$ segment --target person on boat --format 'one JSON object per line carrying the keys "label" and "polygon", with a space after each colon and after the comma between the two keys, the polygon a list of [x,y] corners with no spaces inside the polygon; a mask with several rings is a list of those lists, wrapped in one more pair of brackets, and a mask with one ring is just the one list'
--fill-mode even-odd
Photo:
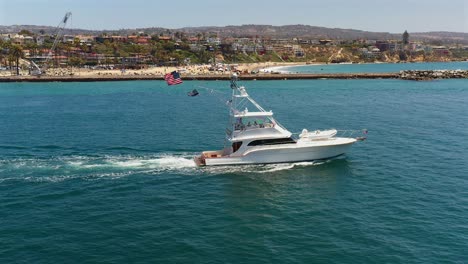
{"label": "person on boat", "polygon": [[236,123],[235,125],[235,129],[238,130],[242,130],[244,126],[242,122],[242,118],[238,118]]}

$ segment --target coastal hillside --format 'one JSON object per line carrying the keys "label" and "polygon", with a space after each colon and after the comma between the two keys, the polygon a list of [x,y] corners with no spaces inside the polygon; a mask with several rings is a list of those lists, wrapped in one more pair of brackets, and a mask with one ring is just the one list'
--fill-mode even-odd
{"label": "coastal hillside", "polygon": [[[190,27],[175,29],[170,29],[158,27],[129,29],[107,30],[68,29],[65,34],[75,34],[73,35],[83,34],[96,35],[106,33],[110,33],[120,35],[130,34],[136,31],[142,31],[148,34],[162,34],[170,32],[199,33],[215,34],[220,37],[250,37],[289,38],[318,39],[341,39],[345,40],[362,39],[377,39],[381,40],[400,39],[402,33],[374,32],[352,29],[330,28],[307,25],[287,25],[283,26],[263,25],[241,25],[237,26],[231,26],[217,27],[213,26],[201,27]],[[453,43],[468,44],[468,33],[452,32],[417,32],[410,34],[414,40],[427,41],[433,41],[443,43]],[[0,25],[0,33],[14,33],[23,30],[27,30],[36,33],[43,32],[47,34],[53,34],[57,28],[49,26],[27,25],[18,25],[4,26]]]}

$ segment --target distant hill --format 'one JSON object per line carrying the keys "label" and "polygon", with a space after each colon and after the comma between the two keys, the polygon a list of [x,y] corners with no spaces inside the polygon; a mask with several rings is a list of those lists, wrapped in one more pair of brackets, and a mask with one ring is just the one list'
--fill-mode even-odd
{"label": "distant hill", "polygon": [[[372,32],[352,29],[330,28],[305,25],[287,25],[283,26],[261,25],[242,25],[238,26],[231,26],[217,27],[213,26],[203,27],[188,27],[176,29],[158,28],[160,27],[130,29],[108,30],[67,29],[65,34],[89,34],[96,35],[104,33],[125,35],[142,31],[148,34],[156,34],[178,32],[176,31],[192,34],[201,33],[216,34],[221,37],[252,37],[256,36],[274,38],[293,38],[295,37],[305,39],[336,39],[340,40],[365,39],[382,40],[395,39],[399,40],[403,32],[399,34],[384,32]],[[468,33],[446,32],[417,32],[415,33],[409,32],[411,40],[421,40],[429,42],[442,43],[459,43],[468,44]],[[0,26],[0,33],[15,33],[25,29],[38,34],[42,29],[46,34],[51,34],[55,32],[55,27],[30,25],[13,25],[11,26]]]}
{"label": "distant hill", "polygon": [[[27,30],[37,34],[41,32],[42,29],[46,34],[54,34],[56,31],[56,27],[48,26],[26,25],[18,25],[4,26],[0,25],[0,33],[17,33],[22,30]],[[78,34],[99,34],[103,32],[95,30],[75,29],[66,29],[64,34],[71,34],[69,33]]]}
{"label": "distant hill", "polygon": [[428,41],[434,40],[439,41],[443,43],[449,42],[454,43],[461,43],[468,44],[468,33],[450,32],[427,32],[423,33],[410,33],[410,36],[421,40]]}
{"label": "distant hill", "polygon": [[371,32],[351,29],[329,28],[304,25],[290,25],[282,26],[260,25],[242,25],[240,26],[210,27],[204,27],[182,28],[181,30],[185,32],[197,32],[201,31],[206,32],[216,32],[223,36],[233,36],[237,37],[250,36],[265,36],[275,38],[291,38],[295,37],[307,39],[357,39],[361,38],[370,39],[388,39],[397,37],[399,35],[381,32]]}

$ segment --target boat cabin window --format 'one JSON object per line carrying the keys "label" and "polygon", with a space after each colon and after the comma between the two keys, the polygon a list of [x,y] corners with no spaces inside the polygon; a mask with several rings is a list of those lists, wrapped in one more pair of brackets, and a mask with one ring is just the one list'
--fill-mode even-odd
{"label": "boat cabin window", "polygon": [[258,128],[269,128],[274,127],[275,122],[271,119],[267,117],[251,117],[247,118],[237,118],[234,127],[236,131],[240,130],[244,130]]}
{"label": "boat cabin window", "polygon": [[233,152],[233,153],[237,152],[240,148],[242,146],[242,142],[235,142],[232,144]]}
{"label": "boat cabin window", "polygon": [[293,144],[297,142],[291,138],[282,138],[280,139],[271,139],[259,140],[253,141],[248,144],[248,146],[253,146],[270,145],[289,144]]}

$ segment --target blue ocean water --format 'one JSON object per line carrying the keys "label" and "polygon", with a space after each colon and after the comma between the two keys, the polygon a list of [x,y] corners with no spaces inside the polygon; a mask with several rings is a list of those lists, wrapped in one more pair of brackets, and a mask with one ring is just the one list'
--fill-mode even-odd
{"label": "blue ocean water", "polygon": [[[227,82],[189,82],[170,88],[158,81],[83,83],[0,83],[0,263],[465,263],[468,258],[468,128],[468,86],[466,80],[415,82],[396,80],[298,80],[294,81],[253,81],[244,83],[253,97],[267,109],[273,109],[277,119],[291,131],[298,132],[303,128],[369,129],[369,139],[354,146],[346,156],[331,161],[290,164],[205,168],[196,168],[191,159],[198,151],[222,148],[227,111],[224,101],[230,89]],[[196,87],[201,96],[189,98],[186,93]],[[212,92],[197,86],[211,87]]]}
{"label": "blue ocean water", "polygon": [[337,64],[315,65],[309,65],[285,67],[279,67],[274,70],[291,73],[375,73],[398,72],[405,70],[455,70],[459,69],[464,70],[468,70],[468,62],[436,62],[432,63],[381,63],[373,64],[375,63],[365,64]]}

